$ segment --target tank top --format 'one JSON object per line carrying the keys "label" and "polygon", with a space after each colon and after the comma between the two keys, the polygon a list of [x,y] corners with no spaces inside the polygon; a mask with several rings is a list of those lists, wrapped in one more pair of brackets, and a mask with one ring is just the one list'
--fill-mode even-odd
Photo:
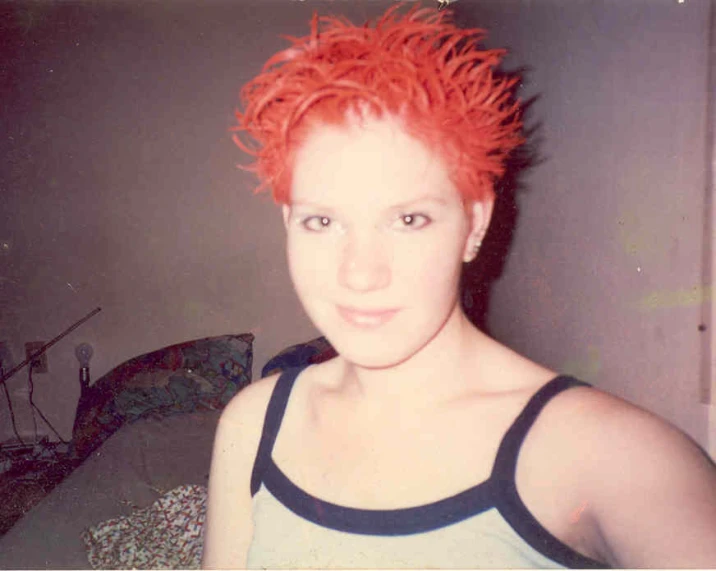
{"label": "tank top", "polygon": [[272,460],[272,451],[295,380],[305,367],[286,370],[278,380],[268,405],[251,481],[254,532],[248,555],[248,568],[391,568],[605,568],[604,564],[579,554],[554,536],[541,525],[522,502],[516,488],[515,475],[519,450],[530,428],[543,408],[554,396],[572,386],[590,386],[569,376],[558,376],[547,383],[534,394],[505,434],[500,444],[488,479],[456,495],[431,503],[414,507],[388,510],[367,510],[340,506],[310,495],[295,485]]}

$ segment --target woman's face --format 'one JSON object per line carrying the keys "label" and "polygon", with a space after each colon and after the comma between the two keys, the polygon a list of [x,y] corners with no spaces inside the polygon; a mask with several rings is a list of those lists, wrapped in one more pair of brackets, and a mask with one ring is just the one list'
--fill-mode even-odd
{"label": "woman's face", "polygon": [[369,120],[360,125],[354,122],[345,127],[321,126],[314,129],[296,155],[291,191],[291,204],[284,207],[284,219],[287,227],[289,268],[296,291],[309,317],[343,357],[361,366],[379,368],[398,364],[421,350],[453,319],[459,318],[458,289],[462,263],[489,222],[489,205],[477,204],[467,210],[443,163],[420,142],[406,134],[393,120]]}

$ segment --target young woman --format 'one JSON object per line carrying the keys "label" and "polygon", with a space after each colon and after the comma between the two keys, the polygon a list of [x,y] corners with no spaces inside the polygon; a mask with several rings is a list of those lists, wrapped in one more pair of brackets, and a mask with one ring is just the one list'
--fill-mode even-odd
{"label": "young woman", "polygon": [[217,433],[211,474],[204,558],[205,567],[379,568],[420,567],[710,567],[716,565],[716,472],[707,458],[680,432],[644,411],[521,357],[472,326],[458,303],[461,266],[476,256],[491,218],[494,183],[502,173],[505,159],[522,141],[512,81],[494,72],[502,53],[478,49],[479,31],[456,29],[443,14],[416,9],[402,15],[393,8],[372,27],[355,27],[338,18],[314,19],[310,35],[274,57],[243,92],[245,108],[237,126],[259,140],[257,172],[282,206],[291,277],[307,313],[340,354],[333,360],[261,380],[241,392],[224,411]]}

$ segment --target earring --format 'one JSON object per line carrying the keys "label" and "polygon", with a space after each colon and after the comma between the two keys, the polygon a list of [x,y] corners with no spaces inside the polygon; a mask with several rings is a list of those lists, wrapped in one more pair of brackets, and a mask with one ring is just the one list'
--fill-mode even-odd
{"label": "earring", "polygon": [[478,239],[473,246],[469,254],[466,255],[464,261],[468,263],[472,261],[476,258],[478,254],[482,244],[482,240]]}

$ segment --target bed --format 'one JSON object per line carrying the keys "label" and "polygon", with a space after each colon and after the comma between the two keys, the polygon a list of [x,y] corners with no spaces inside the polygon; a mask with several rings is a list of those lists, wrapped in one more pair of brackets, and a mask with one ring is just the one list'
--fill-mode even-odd
{"label": "bed", "polygon": [[[251,382],[253,334],[236,334],[194,340],[153,351],[124,362],[83,391],[78,404],[72,440],[66,450],[45,462],[26,486],[15,485],[27,510],[0,538],[0,569],[162,568],[197,568],[201,553],[203,520],[213,437],[221,410],[235,394]],[[306,363],[318,363],[336,355],[324,337],[286,348],[267,362],[261,376]],[[11,501],[0,507],[0,517]]]}

